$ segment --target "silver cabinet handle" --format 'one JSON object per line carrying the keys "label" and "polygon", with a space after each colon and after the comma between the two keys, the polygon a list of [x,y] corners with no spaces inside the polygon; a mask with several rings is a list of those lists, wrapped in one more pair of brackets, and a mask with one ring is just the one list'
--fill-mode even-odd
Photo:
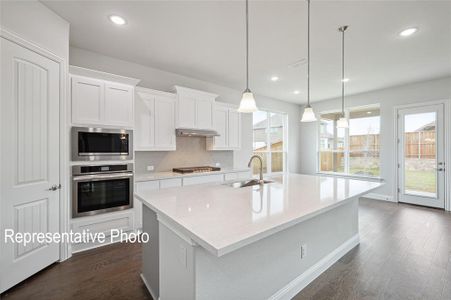
{"label": "silver cabinet handle", "polygon": [[57,184],[59,185],[54,185],[49,188],[48,190],[51,191],[55,191],[61,189],[61,184]]}

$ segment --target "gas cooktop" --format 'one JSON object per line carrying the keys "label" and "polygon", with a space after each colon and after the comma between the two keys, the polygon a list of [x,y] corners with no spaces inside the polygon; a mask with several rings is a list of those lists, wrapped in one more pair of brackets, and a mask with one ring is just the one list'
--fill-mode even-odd
{"label": "gas cooktop", "polygon": [[191,167],[177,168],[173,168],[173,172],[185,174],[188,173],[198,173],[207,172],[218,171],[222,170],[218,167],[205,166],[201,166],[199,167]]}

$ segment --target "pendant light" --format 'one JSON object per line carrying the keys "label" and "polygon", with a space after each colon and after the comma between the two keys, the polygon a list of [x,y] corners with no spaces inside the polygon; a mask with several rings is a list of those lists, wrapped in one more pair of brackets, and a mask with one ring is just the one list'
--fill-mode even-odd
{"label": "pendant light", "polygon": [[339,27],[338,29],[342,34],[342,75],[341,79],[342,91],[341,99],[342,97],[342,113],[341,117],[337,122],[337,128],[348,128],[349,124],[347,119],[345,115],[345,102],[344,104],[345,98],[345,73],[344,68],[345,54],[344,49],[345,51],[344,43],[345,39],[344,41],[345,31],[347,30],[348,26],[344,25],[346,26]]}
{"label": "pendant light", "polygon": [[301,122],[312,122],[317,120],[314,113],[313,109],[310,104],[310,0],[307,0],[308,7],[307,26],[307,62],[308,60],[307,67],[307,105],[304,110],[304,112],[302,116]]}
{"label": "pendant light", "polygon": [[248,30],[249,24],[248,1],[249,0],[246,0],[246,8],[245,12],[246,18],[246,88],[242,95],[242,97],[239,108],[238,107],[238,112],[246,113],[250,113],[258,111],[255,100],[253,94],[249,88],[249,28]]}

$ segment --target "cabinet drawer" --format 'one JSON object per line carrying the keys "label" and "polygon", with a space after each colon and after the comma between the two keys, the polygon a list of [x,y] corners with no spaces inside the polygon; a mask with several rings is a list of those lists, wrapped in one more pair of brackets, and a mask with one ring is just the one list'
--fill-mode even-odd
{"label": "cabinet drawer", "polygon": [[225,181],[235,180],[239,178],[238,177],[237,173],[228,173],[224,175],[225,179]]}
{"label": "cabinet drawer", "polygon": [[245,171],[247,172],[240,172],[236,173],[237,177],[237,179],[251,179],[252,176],[250,171]]}
{"label": "cabinet drawer", "polygon": [[183,178],[183,185],[185,186],[198,184],[209,183],[221,182],[224,181],[224,175],[222,174],[214,174],[216,175],[199,176],[193,177]]}
{"label": "cabinet drawer", "polygon": [[160,189],[159,188],[159,181],[148,181],[146,182],[140,182],[136,183],[135,188],[135,190],[137,193],[142,192],[156,190]]}
{"label": "cabinet drawer", "polygon": [[160,189],[168,188],[173,187],[181,187],[182,185],[182,179],[180,178],[176,178],[172,179],[166,179],[160,180]]}
{"label": "cabinet drawer", "polygon": [[72,222],[72,230],[75,232],[81,232],[84,230],[88,230],[93,233],[97,233],[102,232],[107,236],[109,236],[111,232],[111,229],[123,230],[124,232],[133,230],[134,213],[132,209],[122,212],[101,215],[85,217]]}

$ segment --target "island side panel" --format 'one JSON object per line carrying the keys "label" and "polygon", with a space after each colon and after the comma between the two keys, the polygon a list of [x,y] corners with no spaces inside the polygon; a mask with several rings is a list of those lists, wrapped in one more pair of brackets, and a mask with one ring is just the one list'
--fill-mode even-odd
{"label": "island side panel", "polygon": [[194,252],[197,247],[189,238],[184,236],[178,232],[169,228],[160,220],[159,228],[160,248],[160,300],[195,300],[195,273]]}
{"label": "island side panel", "polygon": [[[347,203],[299,224],[242,248],[220,257],[215,256],[200,247],[195,247],[196,277],[196,300],[263,299],[290,299],[316,277],[347,252],[358,244],[358,199],[353,199]],[[306,245],[306,253],[301,260],[301,245]]]}
{"label": "island side panel", "polygon": [[142,276],[149,291],[154,299],[158,299],[159,295],[159,234],[159,224],[156,213],[147,207],[143,205],[143,232],[149,234],[149,242],[143,244],[143,255]]}

